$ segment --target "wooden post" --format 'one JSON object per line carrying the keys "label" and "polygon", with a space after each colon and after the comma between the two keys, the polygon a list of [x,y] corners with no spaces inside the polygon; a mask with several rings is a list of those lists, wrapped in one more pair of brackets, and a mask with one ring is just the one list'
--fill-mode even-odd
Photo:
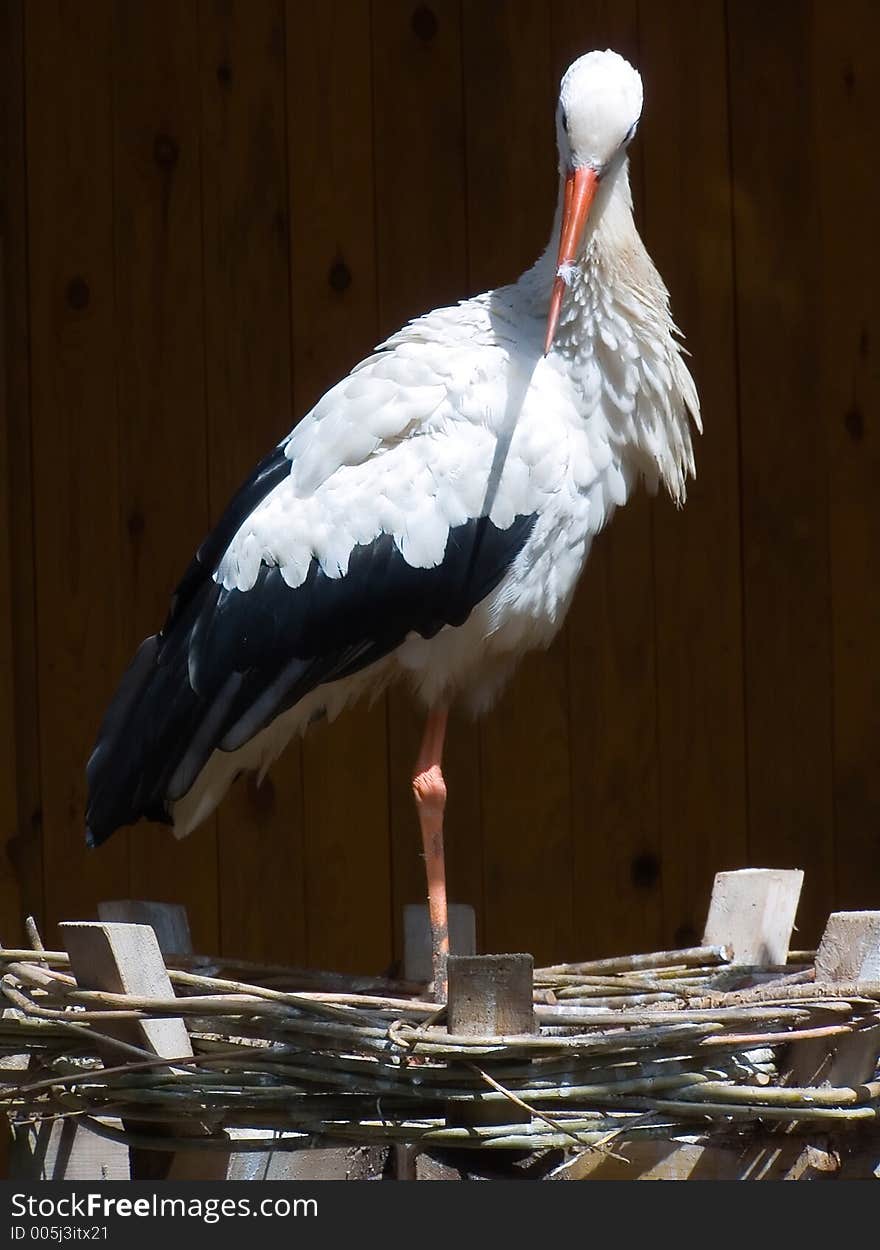
{"label": "wooden post", "polygon": [[[62,922],[59,927],[79,988],[145,997],[170,998],[174,993],[154,931],[147,925],[112,922],[88,921],[84,922]],[[182,1018],[169,1018],[121,1022],[102,1026],[102,1031],[165,1058],[182,1058],[193,1054],[188,1032]],[[114,1060],[121,1061],[117,1050],[112,1052]]]}
{"label": "wooden post", "polygon": [[744,869],[716,874],[703,939],[704,945],[727,945],[733,948],[735,963],[757,967],[783,966],[787,960],[790,940],[803,881],[803,870]]}
{"label": "wooden post", "polygon": [[[62,922],[59,927],[65,947],[70,957],[71,969],[81,988],[149,997],[172,998],[173,991],[154,931],[147,925],[100,922]],[[224,1179],[227,1168],[227,1157],[224,1151],[170,1152],[131,1148],[131,1179]],[[101,1028],[103,1032],[165,1059],[184,1058],[194,1054],[184,1020],[173,1017],[153,1020],[111,1022]],[[177,1135],[204,1136],[206,1131],[197,1125],[181,1125]],[[125,1126],[139,1133],[152,1133],[153,1126],[132,1121]],[[119,1050],[107,1047],[107,1060],[111,1063],[120,1062]]]}
{"label": "wooden post", "polygon": [[[447,1029],[451,1035],[504,1036],[535,1033],[533,1002],[533,957],[527,953],[475,956],[450,956],[448,963]],[[446,1120],[450,1125],[465,1126],[529,1122],[531,1114],[509,1101],[487,1102],[449,1101]],[[495,1064],[496,1073],[501,1065]]]}
{"label": "wooden post", "polygon": [[[859,981],[880,981],[880,911],[833,912],[829,918],[817,952],[815,970],[817,983],[835,983]],[[880,1024],[826,1043],[807,1042],[793,1048],[792,1083],[806,1085],[855,1086],[874,1079],[880,1048]]]}
{"label": "wooden post", "polygon": [[[28,1183],[51,1180],[129,1180],[131,1175],[129,1153],[125,1145],[98,1135],[90,1130],[79,1117],[53,1119],[39,1119],[15,1126],[11,1136],[8,1165],[2,1174],[9,1179]],[[27,1072],[31,1080],[39,1080],[47,1075],[36,1055],[25,1052],[0,1058],[0,1077],[6,1071]],[[43,951],[43,944],[33,918],[27,916],[26,925],[28,939],[34,951]],[[51,976],[45,974],[44,986],[49,989],[53,984]],[[7,969],[15,975],[17,965],[9,964]],[[30,972],[37,973],[36,967],[32,965]]]}
{"label": "wooden post", "polygon": [[[855,1087],[874,1079],[880,1054],[880,1024],[828,1041],[809,1041],[790,1047],[790,1069],[786,1075],[789,1085],[801,1086]],[[817,952],[815,970],[817,984],[880,980],[880,911],[834,912],[829,918]],[[840,1175],[845,1153],[843,1136],[837,1139],[841,1149],[839,1153],[825,1148],[826,1144],[810,1143],[803,1147],[784,1179],[813,1179],[829,1173]],[[859,1139],[848,1138],[855,1150]]]}
{"label": "wooden post", "polygon": [[[251,1130],[231,1128],[225,1131],[230,1143],[230,1153],[212,1152],[201,1165],[204,1171],[209,1166],[220,1177],[230,1180],[255,1180],[360,1179],[370,1175],[381,1174],[384,1151],[380,1148],[344,1147],[297,1151],[235,1151],[235,1142],[260,1135]],[[192,942],[186,909],[182,905],[138,900],[117,900],[99,903],[98,910],[101,920],[151,925],[163,955],[192,954]],[[197,1167],[204,1152],[188,1157]],[[181,1161],[175,1160],[179,1171],[172,1177],[178,1180]]]}
{"label": "wooden post", "polygon": [[447,1032],[456,1035],[509,1035],[534,1033],[533,986],[533,958],[527,954],[508,954],[504,955],[451,955],[449,962],[449,989],[447,1013]]}

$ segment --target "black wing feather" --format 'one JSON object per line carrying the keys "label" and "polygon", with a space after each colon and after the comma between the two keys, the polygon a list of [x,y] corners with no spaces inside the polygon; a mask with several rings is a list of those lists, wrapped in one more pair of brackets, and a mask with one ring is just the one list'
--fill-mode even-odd
{"label": "black wing feather", "polygon": [[262,462],[200,549],[177,589],[162,634],[143,643],[122,681],[103,723],[88,768],[87,838],[92,845],[105,841],[115,829],[141,818],[168,820],[170,803],[185,795],[215,749],[235,750],[319,685],[353,674],[391,653],[413,631],[429,639],[446,625],[459,625],[498,584],[531,533],[535,518],[523,515],[502,531],[483,516],[451,529],[442,563],[431,569],[412,568],[387,533],[353,550],[345,577],[329,578],[314,559],[303,584],[292,590],[276,566],[262,564],[255,585],[247,591],[223,588],[212,575],[246,516],[291,469],[280,448]]}

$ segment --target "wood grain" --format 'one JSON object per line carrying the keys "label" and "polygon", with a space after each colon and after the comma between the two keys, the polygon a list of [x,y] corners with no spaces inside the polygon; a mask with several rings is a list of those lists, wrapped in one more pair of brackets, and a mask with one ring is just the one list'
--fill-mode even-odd
{"label": "wood grain", "polygon": [[[814,261],[819,243],[814,144],[811,133],[812,85],[808,75],[811,8],[793,2],[764,6],[746,1],[728,8],[741,445],[742,465],[743,577],[750,861],[756,866],[799,867],[806,871],[798,940],[809,946],[820,934],[834,871],[831,738],[832,710],[828,497],[825,417],[814,366],[828,352],[821,333],[826,292]],[[772,127],[767,125],[767,99],[774,99]]]}
{"label": "wood grain", "polygon": [[745,864],[806,870],[799,945],[815,941],[832,906],[877,906],[878,868],[878,493],[876,285],[878,9],[866,0],[819,5],[710,0],[523,0],[514,4],[201,0],[194,5],[9,1],[0,14],[0,225],[3,334],[0,482],[0,734],[11,740],[0,775],[0,937],[32,909],[43,924],[92,916],[97,898],[152,894],[188,903],[199,947],[218,943],[229,953],[377,972],[401,951],[401,905],[422,899],[425,885],[408,780],[422,720],[402,691],[289,748],[263,787],[235,786],[216,822],[181,847],[146,826],[90,854],[83,845],[84,767],[102,713],[137,640],[160,624],[171,586],[208,524],[252,465],[328,387],[405,318],[516,276],[544,244],[554,199],[553,99],[559,74],[581,52],[611,46],[631,58],[645,77],[645,115],[631,154],[638,223],[669,287],[703,399],[706,433],[696,444],[698,475],[683,513],[639,493],[597,541],[560,644],[526,661],[510,693],[480,729],[452,717],[447,754],[450,896],[477,906],[482,947],[533,947],[543,960],[670,945],[697,932],[712,872]]}
{"label": "wood grain", "polygon": [[[360,0],[329,5],[288,5],[288,131],[290,142],[291,275],[294,334],[294,411],[302,415],[331,383],[342,377],[376,340],[376,310],[372,162],[373,121],[369,6]],[[390,874],[385,700],[348,710],[335,724],[314,726],[306,736],[303,749],[308,917],[307,951],[309,963],[372,973],[387,967],[391,958]]]}
{"label": "wood grain", "polygon": [[22,912],[44,915],[35,609],[28,301],[24,14],[21,0],[0,7],[0,186],[0,234],[3,248],[2,289],[3,313],[3,398],[2,435],[7,460],[3,486],[7,543],[5,558],[7,654],[5,709],[11,750],[3,769],[4,814],[2,871],[5,882],[3,932],[6,941],[21,933]]}
{"label": "wood grain", "polygon": [[127,557],[120,534],[124,516],[117,451],[118,408],[113,368],[116,316],[113,262],[112,117],[112,10],[107,0],[87,6],[56,4],[26,6],[29,251],[36,594],[45,874],[45,938],[52,940],[51,926],[61,918],[93,916],[96,898],[128,893],[128,835],[120,834],[99,851],[87,852],[84,839],[85,765],[101,716],[125,663],[121,569]]}
{"label": "wood grain", "polygon": [[663,916],[662,944],[673,943],[677,932],[697,930],[715,872],[748,864],[743,686],[739,458],[736,399],[736,358],[724,6],[720,1],[675,0],[661,8],[648,4],[640,8],[641,57],[645,65],[646,108],[640,137],[645,188],[644,239],[671,292],[673,314],[683,329],[703,409],[705,434],[693,437],[698,476],[688,487],[688,504],[678,512],[666,497],[654,504],[655,610]]}
{"label": "wood grain", "polygon": [[[192,69],[197,57],[198,35],[195,9],[167,0],[140,6],[118,0],[113,16],[114,254],[116,296],[115,364],[119,419],[117,438],[123,531],[121,563],[115,571],[122,607],[121,629],[127,654],[132,654],[142,639],[160,629],[175,585],[208,528],[202,275],[199,86]],[[217,854],[213,820],[192,837],[178,842],[167,827],[139,824],[131,836],[130,897],[186,904],[197,949],[218,949]]]}
{"label": "wood grain", "polygon": [[822,346],[818,361],[818,399],[825,423],[829,469],[829,534],[832,588],[834,748],[834,845],[837,874],[837,906],[853,908],[877,907],[880,897],[880,784],[877,763],[880,734],[880,675],[877,660],[877,640],[880,635],[880,432],[880,313],[875,295],[880,281],[880,254],[871,242],[880,208],[880,187],[872,161],[864,155],[876,150],[880,136],[880,57],[876,35],[876,6],[851,0],[840,7],[814,6],[810,64],[814,85],[814,169],[826,169],[832,161],[842,176],[816,178],[812,187],[818,202],[818,233],[815,252],[822,295],[819,307]]}
{"label": "wood grain", "polygon": [[[289,277],[285,15],[281,1],[273,3],[200,4],[205,337],[208,414],[208,474],[212,516],[216,516],[255,463],[286,433],[292,423],[291,327]],[[221,947],[225,953],[299,964],[306,958],[301,747],[291,744],[260,786],[252,776],[237,782],[218,811]]]}
{"label": "wood grain", "polygon": [[0,862],[0,934],[16,935],[20,923],[21,903],[19,880],[8,850],[18,821],[16,781],[15,688],[11,538],[11,478],[8,439],[6,351],[7,338],[6,321],[5,260],[8,240],[4,237],[0,242],[0,367],[0,741],[6,743],[7,765],[0,773],[0,836],[2,840],[2,858]]}

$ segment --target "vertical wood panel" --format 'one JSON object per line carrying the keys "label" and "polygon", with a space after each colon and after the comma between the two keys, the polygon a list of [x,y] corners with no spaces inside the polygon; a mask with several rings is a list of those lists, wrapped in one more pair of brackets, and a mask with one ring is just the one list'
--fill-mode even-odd
{"label": "vertical wood panel", "polygon": [[[202,143],[205,312],[211,511],[216,516],[250,469],[285,434],[291,423],[291,346],[285,72],[285,14],[282,0],[260,0],[260,4],[201,2],[200,13],[203,130]],[[306,959],[306,943],[301,745],[298,740],[289,746],[259,787],[252,775],[235,784],[218,812],[222,950],[247,957],[301,963]]]}
{"label": "vertical wood panel", "polygon": [[831,778],[831,703],[826,430],[815,368],[824,351],[820,331],[825,294],[817,268],[817,163],[811,130],[815,93],[809,70],[811,7],[793,1],[769,6],[741,0],[728,8],[742,464],[744,600],[749,789],[749,855],[754,864],[803,868],[806,872],[800,916],[801,941],[815,940],[825,919],[828,886],[834,874]]}
{"label": "vertical wood panel", "polygon": [[[123,606],[121,627],[127,653],[131,654],[143,637],[161,627],[175,585],[208,526],[207,503],[199,127],[198,40],[195,8],[168,0],[140,6],[118,0],[114,7],[113,69],[114,85],[114,249],[116,288],[116,368],[123,547],[117,570]],[[182,842],[163,826],[138,824],[131,839],[131,889],[133,896],[186,904],[196,949],[216,950],[218,936],[215,826],[213,820]]]}
{"label": "vertical wood panel", "polygon": [[641,148],[645,177],[645,240],[671,293],[673,314],[683,329],[703,407],[705,434],[694,438],[697,479],[689,484],[687,505],[679,513],[665,497],[654,506],[655,578],[664,945],[699,932],[715,871],[747,865],[739,482],[725,25],[723,0],[676,0],[661,7],[647,3],[640,6],[640,37],[646,99]]}
{"label": "vertical wood panel", "polygon": [[[295,411],[301,416],[330,384],[343,376],[376,339],[372,157],[372,114],[369,5],[363,0],[342,0],[332,4],[288,4],[288,129],[290,148],[291,254],[294,339]],[[317,725],[308,732],[303,748],[307,876],[309,962],[345,970],[375,972],[387,966],[391,956],[390,879],[385,700],[348,710],[333,726]]]}
{"label": "vertical wood panel", "polygon": [[8,425],[8,394],[6,356],[7,340],[7,318],[5,270],[8,239],[4,230],[0,243],[0,373],[0,740],[3,744],[4,766],[0,774],[0,843],[3,847],[0,862],[0,934],[10,934],[4,940],[9,944],[19,929],[21,905],[20,882],[8,852],[18,822],[16,779],[17,775],[15,721],[15,681],[14,654],[11,516],[12,510]]}
{"label": "vertical wood panel", "polygon": [[[567,666],[565,646],[557,643],[551,650],[526,657],[508,690],[482,724],[481,739],[486,947],[490,950],[529,950],[543,962],[559,959],[571,944],[572,923],[571,868],[571,791],[568,750]],[[551,69],[550,10],[545,4],[465,6],[464,42],[466,82],[469,286],[478,291],[514,279],[537,258],[547,241],[555,203],[554,84]]]}
{"label": "vertical wood panel", "polygon": [[875,239],[880,203],[875,155],[880,144],[880,45],[877,38],[877,6],[860,0],[835,5],[814,4],[811,56],[816,144],[812,189],[818,201],[817,267],[822,278],[819,398],[826,424],[830,474],[830,542],[833,633],[835,846],[837,870],[836,907],[874,908],[880,899],[880,772],[877,767],[880,738],[880,676],[877,645],[880,631],[880,313],[876,296],[880,282],[880,256]]}
{"label": "vertical wood panel", "polygon": [[91,915],[98,896],[145,892],[187,902],[199,943],[246,955],[376,971],[400,948],[400,907],[425,893],[409,780],[422,718],[400,691],[289,748],[263,788],[236,786],[211,827],[181,846],[146,825],[91,854],[83,847],[84,767],[100,717],[137,640],[160,625],[171,587],[208,523],[258,457],[383,335],[413,315],[515,277],[545,243],[554,196],[552,103],[559,74],[577,54],[610,45],[635,61],[646,83],[645,117],[632,154],[638,223],[672,293],[702,396],[707,434],[696,442],[698,476],[683,514],[639,492],[595,544],[563,638],[549,654],[527,659],[511,691],[481,729],[453,720],[448,751],[450,895],[484,912],[484,945],[526,947],[549,959],[664,945],[697,927],[710,873],[748,861],[807,869],[800,941],[810,942],[831,905],[872,906],[877,895],[878,577],[876,285],[877,14],[866,0],[830,5],[721,0],[492,2],[205,0],[192,4],[8,3],[0,17],[0,145],[5,423],[0,441],[0,514],[5,520],[0,572],[0,733],[15,739],[0,782],[0,832],[25,894],[0,870],[3,937],[23,906],[50,920]]}
{"label": "vertical wood panel", "polygon": [[17,1],[0,7],[0,238],[2,242],[2,380],[0,428],[0,496],[2,500],[2,620],[2,736],[9,744],[0,781],[2,796],[2,935],[8,943],[21,933],[22,911],[43,915],[42,862],[34,604],[34,560],[32,523],[29,360],[25,138],[24,23],[22,4]]}
{"label": "vertical wood panel", "polygon": [[[460,5],[449,0],[437,4],[419,5],[399,1],[373,4],[373,56],[377,70],[374,87],[378,290],[381,335],[391,332],[407,319],[464,297],[468,289]],[[423,729],[424,713],[403,689],[389,693],[389,774],[392,851],[392,912],[396,958],[402,955],[402,908],[407,903],[424,900],[426,893],[424,864],[410,781]],[[443,761],[449,794],[445,830],[449,899],[482,908],[482,867],[479,734],[475,725],[466,717],[452,713]]]}
{"label": "vertical wood panel", "polygon": [[372,17],[374,67],[376,204],[376,258],[381,334],[390,333],[411,317],[462,298],[467,280],[462,96],[461,17],[457,0],[418,5],[408,0],[374,0]]}
{"label": "vertical wood panel", "polygon": [[119,533],[120,503],[116,400],[113,367],[114,322],[111,87],[112,17],[108,0],[86,6],[52,3],[26,6],[29,250],[37,624],[46,901],[47,921],[93,916],[96,898],[124,895],[128,887],[128,835],[119,835],[100,851],[88,852],[84,841],[85,765],[101,716],[123,666],[121,584],[117,572],[125,559]]}
{"label": "vertical wood panel", "polygon": [[[660,859],[655,638],[652,545],[652,503],[641,488],[596,540],[572,608],[567,629],[570,679],[570,745],[574,794],[574,870],[575,910],[574,957],[656,947],[661,934],[662,912],[659,884],[653,869]],[[554,54],[559,74],[575,57],[594,48],[610,47],[639,65],[637,4],[631,3],[563,3],[554,8]],[[637,227],[641,227],[642,152],[638,138],[631,148],[630,174],[636,208]]]}

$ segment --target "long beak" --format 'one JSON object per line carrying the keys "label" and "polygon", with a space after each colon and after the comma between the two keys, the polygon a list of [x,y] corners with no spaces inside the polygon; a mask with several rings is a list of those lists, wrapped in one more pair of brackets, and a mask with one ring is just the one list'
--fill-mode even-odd
{"label": "long beak", "polygon": [[598,183],[597,171],[587,166],[568,170],[565,181],[563,212],[557,261],[557,272],[551,295],[544,349],[545,356],[549,353],[555,337],[566,280],[562,275],[565,267],[573,263],[580,243]]}

